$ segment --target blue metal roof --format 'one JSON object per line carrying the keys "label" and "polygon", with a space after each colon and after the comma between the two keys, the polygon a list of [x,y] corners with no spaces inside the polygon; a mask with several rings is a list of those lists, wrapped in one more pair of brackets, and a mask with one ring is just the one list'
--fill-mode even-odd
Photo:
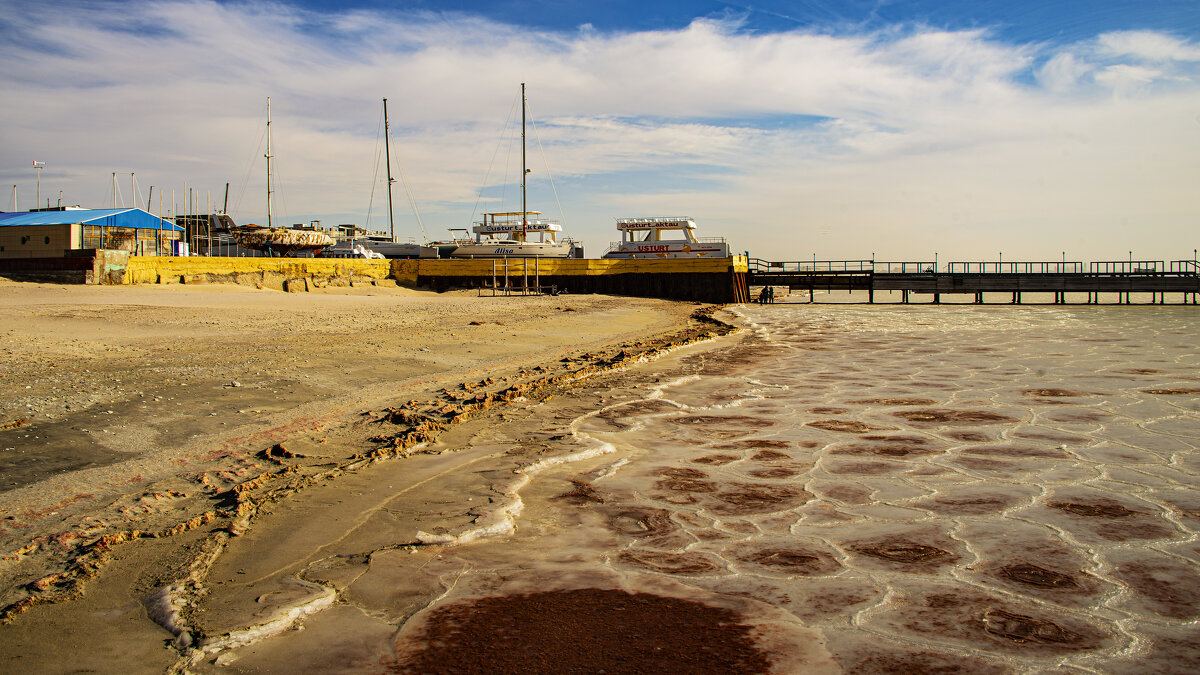
{"label": "blue metal roof", "polygon": [[78,209],[74,210],[0,213],[0,227],[11,226],[60,225],[83,223],[97,226],[182,231],[182,227],[137,208],[125,208],[121,209]]}

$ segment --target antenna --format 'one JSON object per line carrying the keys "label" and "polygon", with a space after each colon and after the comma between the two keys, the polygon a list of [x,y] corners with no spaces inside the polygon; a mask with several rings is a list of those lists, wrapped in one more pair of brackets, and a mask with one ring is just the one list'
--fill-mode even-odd
{"label": "antenna", "polygon": [[35,169],[37,176],[37,190],[35,198],[35,209],[39,207],[40,201],[40,170],[45,167],[46,163],[42,161],[33,160],[32,165]]}

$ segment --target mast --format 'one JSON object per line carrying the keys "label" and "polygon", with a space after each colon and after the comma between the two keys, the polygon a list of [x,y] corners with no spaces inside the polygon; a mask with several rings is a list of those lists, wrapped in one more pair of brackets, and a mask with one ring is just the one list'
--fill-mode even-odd
{"label": "mast", "polygon": [[385,131],[385,149],[387,173],[388,197],[389,234],[392,241],[395,241],[393,213],[392,188],[393,180],[390,168],[390,130],[387,111],[387,99],[383,98],[383,104]]}
{"label": "mast", "polygon": [[269,229],[273,228],[272,219],[272,199],[273,189],[271,175],[271,138],[270,127],[271,123],[270,118],[270,97],[267,97],[267,125],[266,129],[267,143],[266,151],[267,179],[267,221]]}
{"label": "mast", "polygon": [[522,110],[522,176],[521,180],[522,208],[522,240],[525,240],[527,236],[527,214],[526,177],[528,170],[526,167],[526,106],[525,83],[521,82],[521,88]]}

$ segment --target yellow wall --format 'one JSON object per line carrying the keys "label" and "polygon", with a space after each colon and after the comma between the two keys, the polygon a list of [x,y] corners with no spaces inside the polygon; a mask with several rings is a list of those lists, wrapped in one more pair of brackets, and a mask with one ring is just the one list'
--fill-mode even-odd
{"label": "yellow wall", "polygon": [[[29,225],[0,227],[0,257],[7,258],[51,257],[62,257],[66,251],[79,248],[78,225]],[[45,242],[48,237],[49,243]]]}
{"label": "yellow wall", "polygon": [[[418,276],[491,277],[494,268],[499,276],[504,274],[504,260],[479,259],[461,260],[380,260],[320,258],[182,257],[131,256],[124,283],[157,283],[160,276],[177,278],[203,274],[226,275],[267,272],[290,278],[363,276],[378,279],[391,277],[403,284],[416,284]],[[641,273],[720,273],[732,271],[746,272],[746,259],[743,255],[730,258],[709,259],[701,258],[601,260],[583,259],[508,259],[508,276],[523,274],[526,266],[530,275],[599,275]]]}
{"label": "yellow wall", "polygon": [[289,278],[312,277],[338,277],[359,276],[383,280],[391,275],[391,261],[385,260],[313,258],[200,257],[131,256],[125,275],[125,283],[156,283],[160,277],[181,277],[206,274],[219,275],[230,275],[265,272],[277,274]]}

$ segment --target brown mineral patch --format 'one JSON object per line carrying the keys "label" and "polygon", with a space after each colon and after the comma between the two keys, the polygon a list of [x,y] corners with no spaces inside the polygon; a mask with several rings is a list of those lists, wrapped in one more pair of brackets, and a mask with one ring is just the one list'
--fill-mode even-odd
{"label": "brown mineral patch", "polygon": [[703,493],[716,491],[717,487],[714,482],[700,478],[678,475],[688,470],[685,469],[676,469],[677,475],[669,474],[657,481],[654,485],[659,489],[680,492],[699,492]]}
{"label": "brown mineral patch", "polygon": [[[1135,598],[1147,600],[1151,611],[1162,616],[1183,620],[1194,620],[1200,617],[1200,575],[1195,570],[1195,565],[1158,556],[1154,557],[1147,556],[1143,559],[1128,559],[1115,566],[1114,574],[1132,589]],[[1126,553],[1124,557],[1131,558],[1136,554]]]}
{"label": "brown mineral patch", "polygon": [[973,675],[1010,675],[1013,671],[999,664],[991,663],[972,657],[950,652],[939,652],[931,650],[910,650],[888,645],[886,649],[866,647],[854,650],[854,657],[848,661],[844,672],[856,675],[952,675],[958,673],[969,673]]}
{"label": "brown mineral patch", "polygon": [[1111,371],[1117,373],[1130,374],[1145,375],[1162,373],[1162,370],[1151,368],[1129,368],[1127,369],[1123,369]]}
{"label": "brown mineral patch", "polygon": [[720,570],[721,566],[716,563],[708,555],[694,552],[684,552],[680,553],[656,551],[634,550],[627,550],[620,553],[618,557],[621,563],[632,567],[636,567],[660,573],[690,576],[709,574]]}
{"label": "brown mineral patch", "polygon": [[1007,639],[1017,643],[1027,643],[1032,642],[1043,643],[1071,644],[1083,641],[1083,636],[1066,629],[1051,621],[1014,613],[998,609],[992,609],[985,613],[981,621],[983,628],[987,633]]}
{"label": "brown mineral patch", "polygon": [[827,498],[854,504],[861,504],[869,502],[871,498],[872,491],[859,486],[846,484],[839,484],[821,488],[818,490],[823,496]]}
{"label": "brown mineral patch", "polygon": [[790,455],[772,450],[763,450],[752,456],[751,459],[758,461],[774,461],[790,459]]}
{"label": "brown mineral patch", "polygon": [[853,474],[866,475],[876,475],[901,471],[906,468],[902,465],[880,462],[840,462],[836,463],[829,463],[824,467],[829,473],[841,475]]}
{"label": "brown mineral patch", "polygon": [[941,513],[961,515],[985,515],[999,512],[1013,505],[1017,500],[1011,497],[986,495],[988,496],[960,497],[937,497],[912,503],[913,506],[930,510]]}
{"label": "brown mineral patch", "polygon": [[851,546],[850,550],[868,556],[902,564],[947,563],[957,560],[958,556],[946,550],[936,547],[903,540],[893,540],[871,543],[864,543]]}
{"label": "brown mineral patch", "polygon": [[1150,389],[1141,390],[1145,393],[1160,395],[1185,395],[1200,394],[1200,388],[1194,388],[1183,387],[1179,388],[1172,388]]}
{"label": "brown mineral patch", "polygon": [[[752,630],[743,617],[729,609],[713,607],[694,601],[618,590],[580,589],[482,598],[448,605],[434,610],[413,639],[398,643],[396,661],[386,666],[387,672],[441,675],[472,673],[574,673],[685,672],[709,675],[732,673],[767,673],[770,669],[770,658],[756,646]],[[568,626],[570,639],[563,639]]]}
{"label": "brown mineral patch", "polygon": [[939,450],[926,447],[928,443],[923,438],[915,441],[889,439],[883,442],[867,443],[849,443],[839,444],[829,450],[830,455],[877,456],[900,458],[912,456],[922,456],[936,454]]}
{"label": "brown mineral patch", "polygon": [[1008,462],[976,457],[966,457],[955,458],[954,463],[964,468],[973,470],[982,471],[1004,472],[1013,469],[1014,465]]}
{"label": "brown mineral patch", "polygon": [[740,459],[739,457],[731,455],[719,454],[713,454],[692,459],[691,461],[698,464],[711,465],[723,465]]}
{"label": "brown mineral patch", "polygon": [[925,398],[897,397],[895,398],[882,398],[866,399],[850,401],[850,403],[864,405],[893,406],[920,406],[935,405],[937,401]]}
{"label": "brown mineral patch", "polygon": [[576,505],[581,505],[591,503],[605,503],[605,498],[593,488],[591,484],[580,480],[574,479],[570,481],[572,485],[572,489],[557,496],[556,499],[566,501]]}
{"label": "brown mineral patch", "polygon": [[609,526],[614,530],[620,533],[636,537],[648,537],[660,535],[675,531],[677,527],[671,519],[670,512],[662,509],[644,508],[629,508],[622,510],[616,511],[609,517]]}
{"label": "brown mineral patch", "polygon": [[837,415],[849,413],[849,410],[845,408],[837,407],[822,406],[810,408],[806,411],[812,414],[825,415]]}
{"label": "brown mineral patch", "polygon": [[998,574],[1003,577],[1022,584],[1043,588],[1061,589],[1066,588],[1076,588],[1080,585],[1071,576],[1057,572],[1029,563],[1018,563],[999,567]]}
{"label": "brown mineral patch", "polygon": [[729,553],[733,558],[742,562],[767,568],[774,571],[799,576],[827,575],[835,573],[842,567],[830,553],[821,550],[792,545],[774,545],[742,544],[730,548]]}
{"label": "brown mineral patch", "polygon": [[1105,501],[1100,503],[1086,504],[1070,502],[1056,502],[1048,503],[1047,506],[1081,516],[1107,518],[1122,518],[1139,513],[1114,502]]}
{"label": "brown mineral patch", "polygon": [[976,432],[960,431],[954,431],[943,434],[949,439],[967,442],[986,442],[992,440],[992,438],[984,434]]}
{"label": "brown mineral patch", "polygon": [[740,427],[750,429],[759,429],[772,426],[774,422],[762,418],[747,416],[731,416],[693,415],[671,418],[674,423],[683,426],[712,427]]}
{"label": "brown mineral patch", "polygon": [[1062,450],[1031,446],[974,446],[961,449],[961,453],[973,455],[1023,458],[1027,457],[1061,459],[1068,459],[1072,456]]}
{"label": "brown mineral patch", "polygon": [[970,424],[992,424],[1017,422],[1017,419],[1001,414],[988,411],[972,410],[923,409],[890,413],[894,416],[902,418],[914,423],[931,424],[949,423]]}
{"label": "brown mineral patch", "polygon": [[887,429],[890,427],[877,426],[855,420],[826,419],[828,420],[818,420],[805,423],[805,425],[830,431],[854,433],[862,433],[875,430]]}
{"label": "brown mineral patch", "polygon": [[743,450],[769,448],[770,449],[788,449],[792,444],[786,441],[767,439],[746,439],[742,440],[713,446],[715,449],[724,450]]}
{"label": "brown mineral patch", "polygon": [[1076,397],[1089,395],[1088,392],[1058,388],[1038,388],[1036,389],[1026,389],[1021,392],[1025,395],[1032,397]]}
{"label": "brown mineral patch", "polygon": [[777,512],[791,509],[808,502],[811,497],[810,493],[800,488],[787,485],[768,485],[734,484],[726,490],[714,495],[717,502],[710,507],[713,512],[729,515],[744,515]]}
{"label": "brown mineral patch", "polygon": [[1011,433],[1012,437],[1030,440],[1040,440],[1058,443],[1078,443],[1087,442],[1086,438],[1077,435],[1057,432],[1041,431],[1016,431]]}
{"label": "brown mineral patch", "polygon": [[770,468],[756,469],[745,472],[749,475],[756,478],[775,479],[790,478],[802,474],[804,471],[800,469],[785,467],[768,467]]}

